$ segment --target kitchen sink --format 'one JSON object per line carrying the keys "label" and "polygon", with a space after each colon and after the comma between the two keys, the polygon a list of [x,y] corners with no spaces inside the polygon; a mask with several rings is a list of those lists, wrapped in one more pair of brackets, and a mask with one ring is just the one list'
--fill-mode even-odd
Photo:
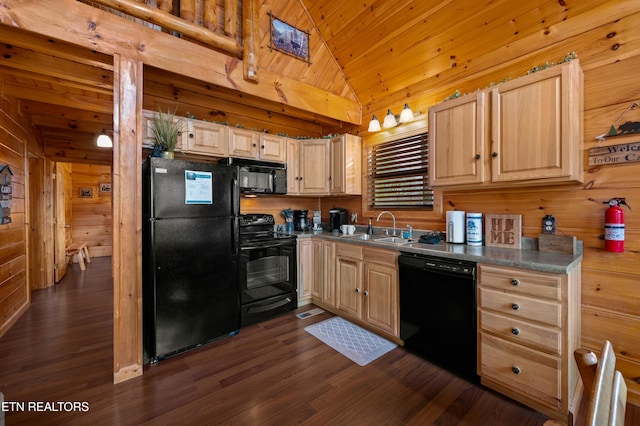
{"label": "kitchen sink", "polygon": [[364,240],[369,240],[373,239],[371,235],[367,234],[356,234],[358,235],[354,235],[348,236],[355,239]]}
{"label": "kitchen sink", "polygon": [[396,244],[404,244],[409,243],[417,241],[413,239],[406,239],[399,237],[383,237],[385,238],[380,238],[374,239],[374,241],[379,242],[389,243]]}

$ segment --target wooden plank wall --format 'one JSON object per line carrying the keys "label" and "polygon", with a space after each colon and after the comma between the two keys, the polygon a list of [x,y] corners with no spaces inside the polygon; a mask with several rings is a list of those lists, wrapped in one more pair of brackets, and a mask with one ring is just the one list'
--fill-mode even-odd
{"label": "wooden plank wall", "polygon": [[[87,242],[91,257],[111,256],[112,252],[112,193],[100,191],[101,183],[111,183],[111,167],[102,165],[82,164],[73,164],[71,175],[71,197],[72,201],[71,238],[73,242],[82,241]],[[80,188],[92,188],[92,198],[80,198]]]}
{"label": "wooden plank wall", "polygon": [[26,236],[27,222],[25,194],[25,189],[27,184],[25,152],[28,137],[27,126],[20,119],[16,109],[16,104],[3,96],[0,100],[0,166],[9,165],[13,173],[11,186],[12,190],[11,223],[0,226],[0,337],[4,334],[28,307],[30,302],[30,294],[28,286],[27,261],[27,240]]}

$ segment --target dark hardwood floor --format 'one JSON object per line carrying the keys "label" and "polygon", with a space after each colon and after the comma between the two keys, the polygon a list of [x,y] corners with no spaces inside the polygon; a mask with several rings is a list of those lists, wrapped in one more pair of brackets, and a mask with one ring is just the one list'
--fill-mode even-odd
{"label": "dark hardwood floor", "polygon": [[399,348],[362,368],[304,331],[304,327],[332,316],[326,313],[301,320],[291,314],[241,330],[237,336],[220,340],[190,352],[165,360],[145,369],[143,376],[117,385],[112,384],[112,284],[109,258],[95,258],[84,273],[74,264],[61,283],[52,288],[32,292],[32,307],[0,340],[0,390],[15,409],[6,412],[6,425],[72,424],[93,425],[185,424],[306,425],[543,425],[545,416],[486,389],[469,383]]}

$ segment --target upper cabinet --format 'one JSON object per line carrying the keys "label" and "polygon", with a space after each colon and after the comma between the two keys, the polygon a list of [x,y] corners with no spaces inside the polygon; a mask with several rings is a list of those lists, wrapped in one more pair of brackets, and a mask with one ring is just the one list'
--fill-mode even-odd
{"label": "upper cabinet", "polygon": [[350,134],[345,134],[332,138],[330,143],[331,157],[330,184],[330,191],[332,195],[361,195],[361,138]]}
{"label": "upper cabinet", "polygon": [[328,139],[318,139],[298,140],[288,139],[287,168],[287,178],[288,182],[287,191],[288,195],[329,195],[330,191],[329,179],[330,173],[330,145]]}
{"label": "upper cabinet", "polygon": [[287,146],[285,137],[261,133],[249,130],[234,128],[230,128],[229,145],[229,156],[254,159],[284,163],[286,162],[286,154]]}
{"label": "upper cabinet", "polygon": [[429,171],[430,186],[435,187],[457,187],[504,186],[511,183],[540,185],[583,181],[583,75],[577,59],[568,63],[531,74],[499,85],[487,91],[479,92],[435,106],[429,110],[429,153],[434,158]]}
{"label": "upper cabinet", "polygon": [[311,139],[301,140],[287,139],[287,175],[288,183],[287,194],[292,195],[361,195],[361,137],[345,134],[329,139]]}
{"label": "upper cabinet", "polygon": [[184,143],[181,151],[221,157],[225,157],[229,156],[228,139],[229,130],[227,126],[196,120],[189,119],[187,122],[187,131],[183,135],[183,141],[187,144],[184,147]]}

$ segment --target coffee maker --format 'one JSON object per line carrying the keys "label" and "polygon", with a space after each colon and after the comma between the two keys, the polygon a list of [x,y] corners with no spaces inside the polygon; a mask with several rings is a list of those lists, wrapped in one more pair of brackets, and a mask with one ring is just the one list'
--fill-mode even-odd
{"label": "coffee maker", "polygon": [[342,208],[335,207],[329,210],[330,220],[329,222],[330,226],[330,230],[333,232],[340,232],[340,226],[348,224],[348,210]]}
{"label": "coffee maker", "polygon": [[304,231],[308,230],[309,226],[308,215],[308,210],[293,210],[293,217],[294,229],[297,231]]}

